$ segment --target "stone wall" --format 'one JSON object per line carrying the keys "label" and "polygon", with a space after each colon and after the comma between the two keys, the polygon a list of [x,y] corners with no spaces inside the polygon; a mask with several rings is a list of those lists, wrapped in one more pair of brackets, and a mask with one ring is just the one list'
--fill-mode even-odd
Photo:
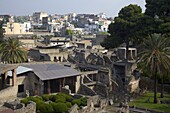
{"label": "stone wall", "polygon": [[31,86],[30,88],[30,83],[28,78],[30,78],[26,75],[28,74],[23,74],[23,76],[21,76],[17,77],[17,86],[20,85],[24,85],[24,92],[18,93],[17,96],[20,96],[25,97],[26,95],[26,90],[30,90]]}
{"label": "stone wall", "polygon": [[58,62],[64,62],[64,58],[66,61],[68,58],[68,53],[66,52],[62,52],[58,53],[48,53],[49,58],[50,56],[50,61],[54,61],[55,59],[54,58],[58,59],[56,60],[61,60]]}
{"label": "stone wall", "polygon": [[93,100],[92,101],[94,105],[98,105],[100,100],[100,96],[98,95],[93,96],[89,97],[89,100]]}
{"label": "stone wall", "polygon": [[10,87],[9,87],[0,91],[0,105],[4,104],[3,103],[12,99],[15,99],[17,97],[18,87],[19,86],[12,86]]}
{"label": "stone wall", "polygon": [[36,103],[31,101],[25,106],[25,104],[21,103],[20,102],[17,98],[16,100],[15,100],[11,102],[6,102],[4,103],[4,107],[9,108],[13,110],[14,110],[15,113],[36,113]]}
{"label": "stone wall", "polygon": [[42,48],[44,49],[39,49],[40,53],[47,54],[51,53],[55,53],[58,54],[59,53],[59,49],[55,48],[56,49],[48,49],[44,48],[46,49]]}
{"label": "stone wall", "polygon": [[25,97],[26,95],[26,91],[30,92],[29,93],[29,95],[33,96],[35,93],[35,83],[38,84],[39,84],[38,77],[36,76],[35,75],[33,72],[27,72],[29,73],[25,73],[17,77],[17,85],[25,84],[24,85],[24,92],[20,93],[18,93],[18,97],[19,96]]}
{"label": "stone wall", "polygon": [[[104,84],[109,85],[110,85],[110,78],[111,76],[109,72],[100,71],[100,69],[97,75],[96,74],[97,78],[97,82],[98,81]],[[107,70],[107,69],[106,68],[106,70]]]}
{"label": "stone wall", "polygon": [[80,89],[78,93],[85,95],[93,96],[97,94],[96,93],[95,91],[91,89],[87,86],[85,84],[81,84]]}
{"label": "stone wall", "polygon": [[98,95],[94,95],[96,96],[89,96],[87,100],[87,106],[83,107],[80,107],[80,108],[76,105],[75,105],[71,108],[70,109],[68,112],[69,113],[98,113],[98,112],[94,110],[101,109],[102,109],[108,105],[108,100],[104,98],[102,98]]}
{"label": "stone wall", "polygon": [[136,91],[139,87],[139,85],[140,77],[139,79],[130,81],[128,85],[128,89],[130,93],[132,93]]}
{"label": "stone wall", "polygon": [[99,95],[103,97],[108,97],[108,92],[107,85],[102,83],[100,83],[98,82],[94,88],[94,91]]}
{"label": "stone wall", "polygon": [[36,113],[36,103],[34,102],[29,102],[31,103],[27,104],[26,108],[24,104],[23,107],[21,109],[13,110],[17,113]]}
{"label": "stone wall", "polygon": [[64,86],[66,87],[62,87],[61,92],[69,95],[71,94],[71,89],[70,91],[69,86]]}
{"label": "stone wall", "polygon": [[74,105],[69,109],[68,113],[80,113],[78,111],[78,107],[76,103],[75,105]]}

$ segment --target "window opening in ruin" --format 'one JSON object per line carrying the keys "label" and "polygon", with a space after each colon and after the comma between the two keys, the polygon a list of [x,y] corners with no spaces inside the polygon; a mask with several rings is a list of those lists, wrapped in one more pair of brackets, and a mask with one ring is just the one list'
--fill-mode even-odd
{"label": "window opening in ruin", "polygon": [[24,92],[24,84],[20,84],[22,85],[18,85],[18,93],[20,93]]}

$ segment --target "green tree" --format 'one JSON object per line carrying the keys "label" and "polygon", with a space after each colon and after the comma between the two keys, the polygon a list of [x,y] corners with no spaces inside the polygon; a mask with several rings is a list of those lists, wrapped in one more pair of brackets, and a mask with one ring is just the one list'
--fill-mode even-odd
{"label": "green tree", "polygon": [[[124,42],[125,44],[126,42],[126,57],[127,55],[125,62],[125,78],[127,74],[128,62],[129,51],[128,53],[129,46],[129,42],[132,41],[134,41],[137,31],[136,33],[137,20],[142,17],[142,10],[140,6],[129,4],[131,5],[126,6],[119,11],[118,17],[115,17],[114,21],[115,22],[109,25],[109,29],[108,33],[111,34],[108,38],[114,38],[107,40],[109,39],[104,40],[105,45],[110,44],[113,46],[108,45],[108,47],[114,47],[118,46]],[[125,88],[126,86],[126,77],[125,79]],[[114,41],[112,42],[106,42],[108,41]]]}
{"label": "green tree", "polygon": [[[129,40],[134,41],[137,31],[136,29],[137,24],[137,20],[142,17],[142,8],[141,10],[140,6],[129,4],[131,5],[126,6],[120,10],[120,11],[118,15],[119,16],[114,18],[114,23],[112,23],[109,25],[108,32],[110,35],[105,41],[104,39],[103,46],[110,44],[108,45],[111,47],[116,47],[123,43],[123,42],[127,42],[125,43],[128,44]],[[112,42],[112,43],[110,42],[111,40]]]}
{"label": "green tree", "polygon": [[[149,25],[148,25],[149,27],[154,26],[153,28],[155,28],[154,32],[155,30],[155,32],[163,34],[167,36],[168,38],[170,35],[170,6],[169,8],[170,4],[170,1],[168,0],[146,0],[146,8],[145,15],[149,16],[154,19],[154,17],[158,16],[157,17],[159,18],[155,20],[155,24]],[[162,76],[161,81],[161,96],[163,99],[163,81],[164,77],[163,79],[164,76]]]}
{"label": "green tree", "polygon": [[157,95],[156,97],[157,91],[157,76],[158,74],[162,76],[163,76],[162,74],[166,69],[166,71],[170,69],[170,55],[169,40],[170,39],[166,38],[159,34],[155,34],[151,35],[145,40],[141,46],[142,50],[139,54],[140,60],[139,60],[141,64],[145,64],[143,65],[143,69],[147,69],[147,73],[148,72],[152,75],[150,76],[154,76],[154,103],[157,103]]}
{"label": "green tree", "polygon": [[170,35],[170,6],[169,8],[170,4],[170,1],[168,0],[146,0],[146,9],[145,14],[152,17],[153,19],[156,15],[158,16],[161,21],[162,19],[162,21],[159,26],[160,32],[160,33],[168,35]]}
{"label": "green tree", "polygon": [[23,48],[22,44],[18,39],[10,38],[7,40],[3,41],[0,45],[0,51],[1,61],[13,64],[14,63],[18,63],[25,62],[27,59],[27,53],[25,49]]}

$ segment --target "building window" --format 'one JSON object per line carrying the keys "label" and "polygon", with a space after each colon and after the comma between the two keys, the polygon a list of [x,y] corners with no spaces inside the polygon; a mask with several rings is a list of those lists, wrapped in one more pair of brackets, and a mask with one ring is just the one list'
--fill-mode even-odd
{"label": "building window", "polygon": [[55,55],[54,60],[56,63],[57,61],[57,59]]}
{"label": "building window", "polygon": [[18,93],[20,93],[24,92],[24,84],[20,84],[22,85],[18,85]]}
{"label": "building window", "polygon": [[58,57],[58,59],[61,63],[61,57]]}

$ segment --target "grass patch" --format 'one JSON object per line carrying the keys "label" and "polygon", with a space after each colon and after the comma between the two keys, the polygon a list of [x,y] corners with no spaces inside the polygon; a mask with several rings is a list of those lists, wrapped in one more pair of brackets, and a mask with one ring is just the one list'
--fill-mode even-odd
{"label": "grass patch", "polygon": [[[154,93],[150,92],[149,92],[144,95],[139,97],[132,102],[129,102],[129,105],[132,106],[143,108],[152,109],[158,111],[170,112],[170,104],[154,104],[153,102],[154,98],[152,97],[154,97]],[[158,100],[169,100],[170,102],[170,95],[166,94],[165,94],[164,98],[159,98],[160,96],[160,94],[157,94]],[[148,98],[150,98],[149,101],[150,102],[147,102]]]}

